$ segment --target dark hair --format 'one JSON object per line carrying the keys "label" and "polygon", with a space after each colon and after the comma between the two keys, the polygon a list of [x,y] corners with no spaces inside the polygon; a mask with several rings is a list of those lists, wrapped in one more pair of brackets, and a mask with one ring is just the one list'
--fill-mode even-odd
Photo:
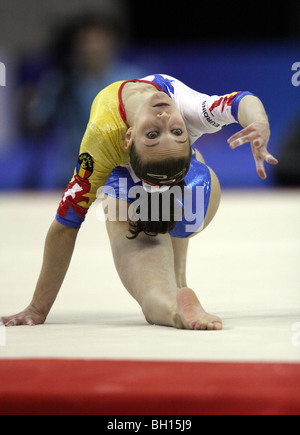
{"label": "dark hair", "polygon": [[[177,223],[176,216],[176,199],[174,194],[168,191],[163,193],[158,192],[150,193],[145,193],[143,201],[148,202],[148,215],[143,219],[139,219],[137,222],[129,221],[129,230],[133,237],[126,237],[129,239],[134,239],[142,232],[149,236],[156,236],[159,234],[166,234],[173,230]],[[176,158],[172,157],[156,161],[144,162],[138,153],[134,142],[133,141],[130,152],[130,162],[133,170],[138,178],[152,184],[159,184],[158,180],[151,177],[151,174],[163,174],[167,176],[167,179],[171,179],[176,174],[180,173],[184,174],[178,182],[169,184],[180,188],[182,197],[184,188],[186,184],[182,177],[186,175],[189,169],[192,155],[192,148],[189,146],[189,152],[187,156]],[[163,212],[163,205],[165,200],[169,201],[166,203],[170,205],[168,220],[164,219]],[[153,210],[152,204],[158,205],[158,219],[152,220]],[[137,207],[137,213],[140,213],[140,207]],[[165,183],[160,185],[167,185]]]}
{"label": "dark hair", "polygon": [[[160,192],[148,193],[144,190],[142,200],[144,208],[147,212],[146,217],[144,214],[143,218],[136,221],[130,220],[129,223],[129,230],[132,235],[131,237],[126,236],[129,239],[135,239],[142,232],[149,236],[155,237],[159,234],[167,234],[175,228],[178,220],[177,216],[181,217],[182,211],[181,205],[176,202],[178,196],[182,202],[183,191],[186,184],[184,180],[183,180],[175,186],[177,189],[175,195],[172,190],[161,193]],[[137,216],[141,214],[141,207],[140,204],[134,212]],[[179,204],[181,210],[177,214],[177,208]],[[166,220],[165,214],[167,214],[167,218]]]}

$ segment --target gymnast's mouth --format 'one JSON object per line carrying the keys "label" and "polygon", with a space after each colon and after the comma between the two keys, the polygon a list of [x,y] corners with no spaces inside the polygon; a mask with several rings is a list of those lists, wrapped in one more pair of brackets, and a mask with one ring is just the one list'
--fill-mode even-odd
{"label": "gymnast's mouth", "polygon": [[160,103],[156,104],[154,107],[153,105],[154,108],[159,107],[169,107],[170,105],[166,103]]}

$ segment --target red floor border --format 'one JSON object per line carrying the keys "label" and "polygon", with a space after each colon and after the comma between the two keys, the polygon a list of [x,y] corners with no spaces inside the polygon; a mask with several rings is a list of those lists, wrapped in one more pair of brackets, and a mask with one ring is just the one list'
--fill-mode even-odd
{"label": "red floor border", "polygon": [[0,360],[0,415],[141,415],[300,415],[300,364],[260,363],[169,362],[127,361],[45,360]]}

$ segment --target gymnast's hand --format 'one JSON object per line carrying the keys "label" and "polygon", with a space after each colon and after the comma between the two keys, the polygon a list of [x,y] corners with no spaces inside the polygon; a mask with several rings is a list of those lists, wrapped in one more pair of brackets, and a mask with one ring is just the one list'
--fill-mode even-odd
{"label": "gymnast's hand", "polygon": [[264,164],[266,160],[266,162],[272,165],[277,165],[278,161],[275,157],[270,154],[267,149],[270,137],[270,131],[269,122],[255,122],[251,124],[247,127],[241,131],[232,136],[228,141],[231,149],[234,149],[245,144],[249,142],[251,143],[252,150],[254,158],[256,164],[257,172],[260,178],[264,179],[268,178],[267,177]]}
{"label": "gymnast's hand", "polygon": [[18,314],[6,317],[2,317],[1,319],[4,325],[4,326],[8,327],[15,326],[20,326],[24,325],[29,326],[34,326],[39,325],[44,323],[46,319],[46,316],[37,310],[34,306],[31,305],[22,312]]}

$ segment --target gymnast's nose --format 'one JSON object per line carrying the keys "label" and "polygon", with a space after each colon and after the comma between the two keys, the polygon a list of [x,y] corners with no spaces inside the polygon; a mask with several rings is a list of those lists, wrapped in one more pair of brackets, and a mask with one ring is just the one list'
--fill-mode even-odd
{"label": "gymnast's nose", "polygon": [[157,117],[160,119],[165,120],[163,119],[168,119],[170,118],[170,114],[165,111],[162,112],[157,114]]}

